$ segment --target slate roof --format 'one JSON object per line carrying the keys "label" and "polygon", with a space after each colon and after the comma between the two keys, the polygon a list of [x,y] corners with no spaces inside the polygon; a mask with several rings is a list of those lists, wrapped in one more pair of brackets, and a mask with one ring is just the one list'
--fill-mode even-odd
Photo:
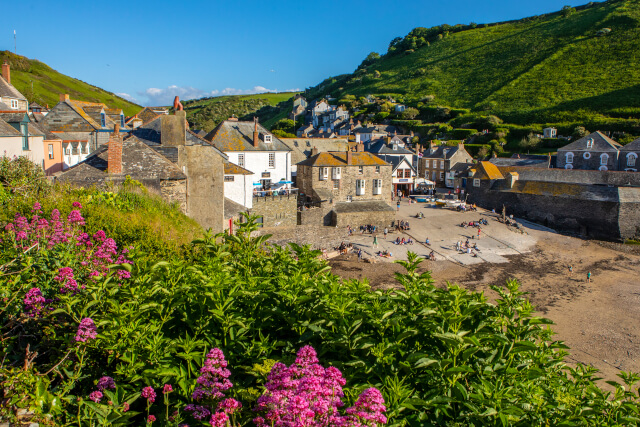
{"label": "slate roof", "polygon": [[352,202],[336,202],[333,209],[337,214],[344,213],[373,212],[389,211],[392,212],[396,210],[383,201],[354,201]]}
{"label": "slate roof", "polygon": [[89,136],[87,133],[83,132],[52,132],[55,136],[64,141],[87,141],[89,140]]}
{"label": "slate roof", "polygon": [[450,159],[459,149],[458,145],[455,146],[439,145],[433,153],[429,154],[423,154],[423,158],[432,159]]}
{"label": "slate roof", "polygon": [[37,120],[33,120],[31,124],[28,126],[32,126],[36,128],[43,136],[44,134],[44,140],[57,140],[62,139],[60,136],[49,131],[48,128],[40,121],[39,123]]}
{"label": "slate roof", "polygon": [[372,125],[374,126],[361,127],[355,130],[354,129],[354,133],[383,133],[392,134],[397,132],[397,128],[395,126],[387,125]]}
{"label": "slate roof", "polygon": [[250,171],[238,165],[231,162],[226,162],[224,165],[224,174],[227,175],[252,175],[254,174]]}
{"label": "slate roof", "polygon": [[366,152],[352,152],[352,165],[347,165],[346,158],[348,153],[344,152],[323,152],[311,157],[302,162],[298,163],[298,165],[303,165],[317,167],[333,166],[389,166],[389,164],[373,154]]}
{"label": "slate roof", "polygon": [[[122,176],[129,175],[133,178],[141,181],[150,179],[171,180],[183,180],[187,178],[177,166],[160,154],[146,145],[133,135],[123,141],[122,166]],[[76,183],[99,183],[114,175],[107,174],[108,160],[108,146],[103,146],[93,153],[83,161],[56,175],[58,180]]]}
{"label": "slate roof", "polygon": [[[617,152],[622,146],[622,145],[611,139],[599,131],[596,131],[569,144],[558,149],[558,151],[584,151],[588,150],[593,151],[610,151]],[[593,139],[593,148],[587,148],[587,142],[589,139]]]}
{"label": "slate roof", "polygon": [[159,116],[161,115],[152,110],[154,109],[148,107],[144,107],[137,115],[137,117],[143,121],[143,125],[153,120]]}
{"label": "slate roof", "polygon": [[410,154],[414,153],[402,147],[398,146],[396,150],[394,150],[392,145],[388,144],[384,139],[378,139],[370,145],[368,151],[377,154],[388,154],[395,155]]}
{"label": "slate roof", "polygon": [[469,163],[459,162],[461,163],[457,163],[450,168],[450,171],[455,172],[456,174],[468,171],[471,168],[475,166],[475,164],[473,163]]}
{"label": "slate roof", "polygon": [[346,139],[307,138],[283,138],[280,140],[292,150],[291,157],[292,164],[296,164],[310,157],[312,148],[317,148],[318,152],[345,151],[350,147]]}
{"label": "slate roof", "polygon": [[22,136],[22,134],[12,126],[5,121],[0,118],[0,137],[13,137],[18,136],[18,137]]}
{"label": "slate roof", "polygon": [[26,112],[5,113],[3,112],[1,113],[0,114],[0,118],[5,121],[9,123],[18,123],[22,122],[25,118],[26,115],[27,117],[27,121],[29,121],[28,117]]}
{"label": "slate roof", "polygon": [[13,98],[21,100],[27,100],[25,96],[20,93],[13,85],[9,83],[0,75],[0,97],[6,97]]}
{"label": "slate roof", "polygon": [[379,159],[380,158],[384,161],[392,165],[392,171],[395,172],[398,167],[403,163],[406,163],[414,173],[417,173],[415,169],[411,164],[404,156],[384,155],[378,155]]}
{"label": "slate roof", "polygon": [[549,157],[541,155],[540,156],[526,155],[521,155],[520,157],[502,158],[493,158],[489,160],[492,163],[497,166],[511,166],[530,167],[549,168]]}
{"label": "slate roof", "polygon": [[639,138],[635,140],[626,145],[622,146],[619,151],[640,151],[640,138]]}
{"label": "slate roof", "polygon": [[[232,121],[226,120],[221,123],[204,138],[216,147],[222,152],[234,151],[291,151],[291,149],[278,138],[261,125],[257,125],[260,141],[257,148],[253,146],[253,142],[254,122],[242,121]],[[272,135],[272,143],[264,143],[264,135]]]}
{"label": "slate roof", "polygon": [[248,209],[244,206],[230,199],[225,197],[224,200],[224,218],[228,220],[235,217],[238,217],[241,212],[246,212]]}

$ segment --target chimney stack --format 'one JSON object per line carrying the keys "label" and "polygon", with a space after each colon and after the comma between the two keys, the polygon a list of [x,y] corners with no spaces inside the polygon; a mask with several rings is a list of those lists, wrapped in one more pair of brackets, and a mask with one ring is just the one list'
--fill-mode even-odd
{"label": "chimney stack", "polygon": [[60,95],[59,99],[61,103],[62,102],[69,101],[70,99],[69,95],[67,94],[60,94]]}
{"label": "chimney stack", "polygon": [[123,143],[123,139],[119,132],[119,125],[115,123],[114,132],[110,136],[108,144],[108,161],[107,170],[109,174],[122,174],[122,159]]}
{"label": "chimney stack", "polygon": [[351,165],[353,162],[353,154],[351,150],[348,150],[346,155],[346,159],[347,165]]}
{"label": "chimney stack", "polygon": [[161,130],[160,134],[161,144],[164,146],[182,146],[186,145],[186,131],[187,127],[186,114],[185,110],[177,110],[174,115],[162,115],[160,120]]}
{"label": "chimney stack", "polygon": [[356,144],[356,152],[364,152],[364,145],[361,141],[360,143]]}
{"label": "chimney stack", "polygon": [[11,84],[10,73],[10,66],[6,59],[2,66],[2,74],[3,78],[7,81],[7,83]]}
{"label": "chimney stack", "polygon": [[260,147],[259,146],[259,142],[260,142],[258,129],[257,127],[258,121],[257,117],[254,117],[254,122],[253,141],[253,146],[256,148]]}
{"label": "chimney stack", "polygon": [[311,151],[311,156],[314,156],[318,154],[318,150],[317,147],[314,146]]}

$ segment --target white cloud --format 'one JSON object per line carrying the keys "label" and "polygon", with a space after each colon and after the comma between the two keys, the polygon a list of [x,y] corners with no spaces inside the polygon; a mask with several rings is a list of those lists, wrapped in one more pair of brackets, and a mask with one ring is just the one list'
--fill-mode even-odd
{"label": "white cloud", "polygon": [[[154,88],[149,88],[143,92],[138,92],[139,95],[147,99],[146,105],[156,106],[167,105],[172,105],[174,97],[177,96],[182,100],[187,100],[205,97],[210,97],[230,95],[243,95],[264,93],[275,92],[279,92],[275,89],[269,89],[262,86],[255,86],[250,89],[245,89],[227,88],[220,90],[213,90],[208,92],[200,89],[188,86],[184,87],[180,87],[175,85],[172,85],[164,89]],[[289,89],[284,92],[300,91],[300,89]]]}
{"label": "white cloud", "polygon": [[127,93],[116,93],[116,95],[129,101],[134,103],[139,104],[139,102],[136,98],[131,95]]}

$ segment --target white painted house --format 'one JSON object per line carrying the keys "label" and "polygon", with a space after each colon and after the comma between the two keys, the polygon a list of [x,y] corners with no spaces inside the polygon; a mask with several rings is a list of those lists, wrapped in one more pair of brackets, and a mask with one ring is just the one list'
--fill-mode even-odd
{"label": "white painted house", "polygon": [[[31,124],[26,113],[12,114],[0,113],[0,156],[15,157],[24,156],[39,166],[44,168],[44,134]],[[8,116],[16,116],[15,121]],[[20,121],[20,116],[24,117]]]}
{"label": "white painted house", "polygon": [[252,179],[253,173],[250,171],[230,162],[224,164],[224,193],[225,197],[249,209],[253,208],[253,188],[254,188]]}
{"label": "white painted house", "polygon": [[257,122],[245,122],[232,118],[222,122],[204,138],[209,141],[217,148],[228,156],[228,160],[251,173],[252,186],[264,189],[268,189],[280,182],[291,182],[291,149]]}

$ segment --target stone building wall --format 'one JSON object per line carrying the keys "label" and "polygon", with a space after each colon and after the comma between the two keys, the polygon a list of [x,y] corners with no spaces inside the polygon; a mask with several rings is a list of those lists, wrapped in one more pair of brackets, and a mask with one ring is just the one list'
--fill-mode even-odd
{"label": "stone building wall", "polygon": [[263,226],[267,227],[282,226],[296,226],[298,221],[297,208],[297,195],[291,195],[285,196],[278,196],[256,197],[253,200],[253,207],[250,212],[262,217]]}
{"label": "stone building wall", "polygon": [[626,188],[620,187],[618,189],[620,204],[618,221],[621,237],[624,239],[640,239],[640,188]]}
{"label": "stone building wall", "polygon": [[164,180],[160,182],[160,193],[163,199],[170,203],[177,203],[181,211],[185,214],[187,214],[187,182],[184,180]]}
{"label": "stone building wall", "polygon": [[337,226],[338,228],[350,226],[357,229],[361,225],[365,225],[369,224],[377,226],[381,231],[385,227],[389,227],[395,219],[395,212],[391,211],[368,212],[364,211],[360,212],[352,212],[338,213],[335,211],[331,211],[332,219],[332,225]]}
{"label": "stone building wall", "polygon": [[[574,154],[573,161],[571,164],[573,169],[588,170],[598,170],[602,165],[600,156],[604,153],[608,154],[608,159],[605,165],[608,170],[617,170],[619,161],[618,162],[619,152],[615,151],[570,150],[559,149],[557,156],[557,168],[560,168],[564,169],[566,165],[566,155],[570,152]],[[584,158],[586,153],[588,158]]]}

